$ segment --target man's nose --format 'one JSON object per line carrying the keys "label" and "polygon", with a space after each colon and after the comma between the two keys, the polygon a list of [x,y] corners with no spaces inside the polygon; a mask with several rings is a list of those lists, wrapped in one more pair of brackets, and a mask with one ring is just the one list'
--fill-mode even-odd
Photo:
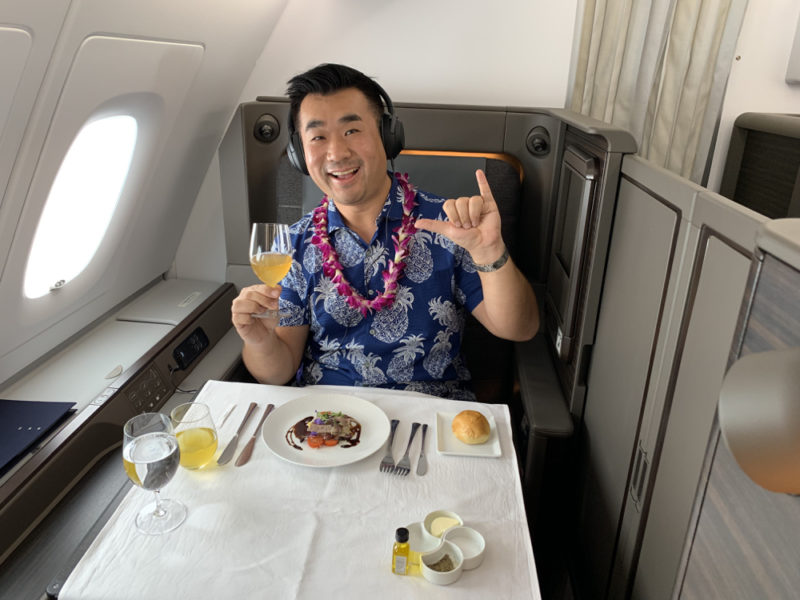
{"label": "man's nose", "polygon": [[329,161],[335,162],[348,157],[350,153],[349,145],[345,137],[333,137],[329,142],[327,149],[327,156]]}

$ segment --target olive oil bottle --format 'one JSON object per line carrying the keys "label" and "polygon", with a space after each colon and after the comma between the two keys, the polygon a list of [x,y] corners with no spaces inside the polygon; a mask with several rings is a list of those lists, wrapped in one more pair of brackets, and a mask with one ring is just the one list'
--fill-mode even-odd
{"label": "olive oil bottle", "polygon": [[399,575],[407,575],[409,572],[409,559],[410,549],[408,541],[409,537],[408,529],[401,527],[396,530],[395,538],[395,542],[393,546],[392,561],[392,572]]}

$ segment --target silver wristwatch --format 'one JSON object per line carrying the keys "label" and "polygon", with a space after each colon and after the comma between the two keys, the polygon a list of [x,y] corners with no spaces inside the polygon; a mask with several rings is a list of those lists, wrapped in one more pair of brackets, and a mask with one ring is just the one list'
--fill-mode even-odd
{"label": "silver wristwatch", "polygon": [[508,248],[505,246],[504,251],[500,257],[495,261],[493,263],[480,265],[480,264],[474,263],[476,270],[482,272],[493,272],[498,270],[504,266],[508,260],[509,256]]}

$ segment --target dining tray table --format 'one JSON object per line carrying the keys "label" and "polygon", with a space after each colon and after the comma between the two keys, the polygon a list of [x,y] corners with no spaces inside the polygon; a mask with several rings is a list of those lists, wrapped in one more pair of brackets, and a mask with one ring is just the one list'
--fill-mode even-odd
{"label": "dining tray table", "polygon": [[[87,598],[281,598],[451,598],[466,599],[505,598],[537,600],[541,598],[506,405],[447,400],[418,393],[380,389],[331,386],[295,387],[208,381],[194,401],[207,403],[218,428],[220,454],[239,426],[249,403],[257,401],[259,410],[249,421],[239,439],[249,440],[267,403],[277,407],[265,422],[250,460],[242,466],[212,464],[195,471],[180,468],[161,496],[182,501],[189,510],[182,526],[163,535],[146,535],[135,529],[135,514],[153,498],[150,491],[132,487],[70,574],[59,594],[59,600]],[[277,431],[291,428],[290,420],[312,403],[319,410],[338,410],[336,402],[350,405],[349,396],[356,406],[366,400],[388,419],[400,420],[392,446],[397,461],[406,448],[413,421],[430,425],[425,450],[429,465],[426,475],[418,476],[414,468],[406,478],[380,472],[379,465],[386,448],[385,439],[369,441],[368,428],[383,428],[382,417],[370,412],[364,419],[362,437],[371,447],[302,449],[288,454],[278,443]],[[398,576],[390,571],[395,529],[420,521],[435,509],[453,511],[484,537],[486,545],[482,564],[446,587],[434,585],[420,576]],[[484,455],[437,452],[436,414],[452,414],[464,409],[479,410],[492,419],[499,450]],[[361,452],[357,459],[335,459],[316,453],[337,452],[344,457],[349,450]],[[417,434],[411,448],[412,466],[416,466],[421,437]],[[231,405],[236,407],[221,428],[219,422]],[[332,460],[335,464],[312,464]]]}

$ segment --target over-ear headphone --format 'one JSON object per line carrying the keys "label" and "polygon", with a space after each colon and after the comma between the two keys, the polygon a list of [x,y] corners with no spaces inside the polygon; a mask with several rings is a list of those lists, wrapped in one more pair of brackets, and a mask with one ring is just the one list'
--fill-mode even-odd
{"label": "over-ear headphone", "polygon": [[[384,149],[388,160],[392,160],[399,155],[404,146],[404,128],[402,122],[395,114],[392,102],[385,90],[377,83],[373,82],[386,107],[386,111],[382,114],[380,122],[380,133]],[[306,162],[301,138],[299,132],[297,132],[293,121],[290,118],[288,124],[290,136],[287,148],[287,153],[290,163],[303,174],[309,174]]]}

